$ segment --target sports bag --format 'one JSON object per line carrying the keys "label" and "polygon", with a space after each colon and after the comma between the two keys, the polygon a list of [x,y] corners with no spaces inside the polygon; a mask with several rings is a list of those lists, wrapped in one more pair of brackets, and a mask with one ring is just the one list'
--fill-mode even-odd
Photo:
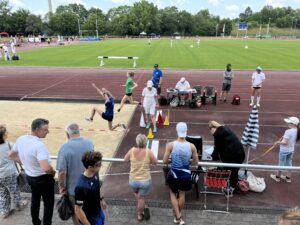
{"label": "sports bag", "polygon": [[160,106],[163,106],[168,105],[168,101],[166,97],[162,95],[161,95],[159,99],[158,100]]}
{"label": "sports bag", "polygon": [[234,95],[233,97],[232,104],[235,105],[240,105],[240,96],[238,95]]}
{"label": "sports bag", "polygon": [[265,178],[256,177],[253,175],[251,175],[247,177],[247,181],[249,182],[249,187],[250,191],[257,192],[263,192],[265,190],[266,186],[264,179]]}
{"label": "sports bag", "polygon": [[15,55],[13,55],[12,58],[12,60],[19,60],[19,56]]}

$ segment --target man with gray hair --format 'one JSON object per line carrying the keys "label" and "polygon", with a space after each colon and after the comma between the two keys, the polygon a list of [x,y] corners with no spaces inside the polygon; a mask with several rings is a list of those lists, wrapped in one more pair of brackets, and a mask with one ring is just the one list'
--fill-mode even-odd
{"label": "man with gray hair", "polygon": [[[84,171],[84,167],[81,161],[82,159],[82,155],[87,151],[93,151],[94,147],[93,143],[91,140],[84,138],[80,136],[80,129],[77,123],[71,123],[65,129],[68,141],[62,145],[59,151],[57,161],[56,170],[59,170],[58,176],[59,186],[59,190],[61,195],[67,194],[69,197],[74,207],[75,197],[74,199],[75,193],[75,188],[78,180],[80,176]],[[72,218],[74,225],[79,225],[79,222],[75,214]]]}

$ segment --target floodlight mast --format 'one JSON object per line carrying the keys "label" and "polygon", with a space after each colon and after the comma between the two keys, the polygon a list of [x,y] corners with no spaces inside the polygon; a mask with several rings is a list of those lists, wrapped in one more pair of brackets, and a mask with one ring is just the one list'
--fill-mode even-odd
{"label": "floodlight mast", "polygon": [[52,7],[52,0],[48,0],[48,4],[49,12],[52,13],[53,12]]}

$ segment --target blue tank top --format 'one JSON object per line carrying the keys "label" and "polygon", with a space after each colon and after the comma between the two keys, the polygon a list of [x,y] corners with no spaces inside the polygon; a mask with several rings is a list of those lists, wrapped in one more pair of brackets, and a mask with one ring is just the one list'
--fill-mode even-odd
{"label": "blue tank top", "polygon": [[106,116],[110,116],[113,117],[114,115],[114,99],[111,97],[109,97],[109,101],[105,103],[105,114]]}
{"label": "blue tank top", "polygon": [[174,141],[173,144],[173,148],[171,154],[171,171],[170,171],[173,177],[177,179],[189,179],[191,175],[191,172],[189,168],[191,156],[192,154],[191,148],[191,144],[188,142],[182,142]]}

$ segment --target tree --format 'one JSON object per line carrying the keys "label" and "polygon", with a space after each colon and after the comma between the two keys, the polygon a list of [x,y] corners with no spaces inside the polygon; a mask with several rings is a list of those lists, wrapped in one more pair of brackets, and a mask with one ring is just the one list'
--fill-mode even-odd
{"label": "tree", "polygon": [[3,31],[9,31],[11,30],[9,24],[9,20],[11,9],[11,7],[9,7],[9,3],[8,0],[0,0],[0,32]]}
{"label": "tree", "polygon": [[71,12],[65,12],[61,13],[56,13],[50,16],[49,22],[49,26],[52,31],[54,34],[63,35],[77,35],[79,34],[78,25],[78,17],[75,13]]}
{"label": "tree", "polygon": [[106,32],[106,22],[104,16],[102,16],[98,14],[94,13],[90,13],[86,21],[83,26],[83,30],[87,30],[90,31],[89,34],[94,35],[96,34],[95,29],[96,31],[96,24],[99,34],[105,34]]}
{"label": "tree", "polygon": [[240,13],[239,15],[240,21],[244,22],[248,22],[249,17],[251,17],[253,13],[253,12],[249,6],[245,9],[244,13]]}
{"label": "tree", "polygon": [[25,33],[26,29],[26,23],[27,19],[30,14],[29,10],[24,9],[20,9],[14,12],[13,12],[10,18],[10,26],[13,34],[21,33]]}
{"label": "tree", "polygon": [[156,6],[155,7],[153,3],[150,3],[144,0],[142,0],[142,1],[134,3],[133,7],[130,12],[129,17],[129,21],[131,21],[130,27],[130,31],[131,31],[133,35],[137,35],[141,32],[144,31],[149,34],[153,32],[157,34],[160,30],[159,26],[159,22],[157,14],[158,14],[158,10]]}
{"label": "tree", "polygon": [[130,20],[128,15],[129,15],[132,9],[132,7],[130,6],[118,6],[120,7],[110,9],[107,14],[108,26],[108,30],[111,34],[116,35],[123,35],[132,34],[129,32],[130,28]]}
{"label": "tree", "polygon": [[68,5],[61,5],[57,7],[56,12],[57,13],[61,14],[62,13],[68,13],[72,12],[77,15],[80,19],[81,22],[87,21],[86,20],[88,16],[88,12],[86,8],[81,4],[70,4]]}
{"label": "tree", "polygon": [[36,15],[31,14],[27,16],[26,21],[26,27],[25,31],[28,33],[34,34],[32,35],[39,34],[41,32],[42,28],[42,21],[40,16],[36,16]]}
{"label": "tree", "polygon": [[179,15],[178,26],[178,31],[183,35],[191,35],[193,32],[193,24],[192,15],[186,11],[180,11],[178,17]]}
{"label": "tree", "polygon": [[167,7],[161,10],[160,11],[160,16],[161,24],[160,26],[162,31],[164,35],[172,35],[176,32],[178,32],[179,24],[179,14],[178,9],[174,6],[172,7]]}

